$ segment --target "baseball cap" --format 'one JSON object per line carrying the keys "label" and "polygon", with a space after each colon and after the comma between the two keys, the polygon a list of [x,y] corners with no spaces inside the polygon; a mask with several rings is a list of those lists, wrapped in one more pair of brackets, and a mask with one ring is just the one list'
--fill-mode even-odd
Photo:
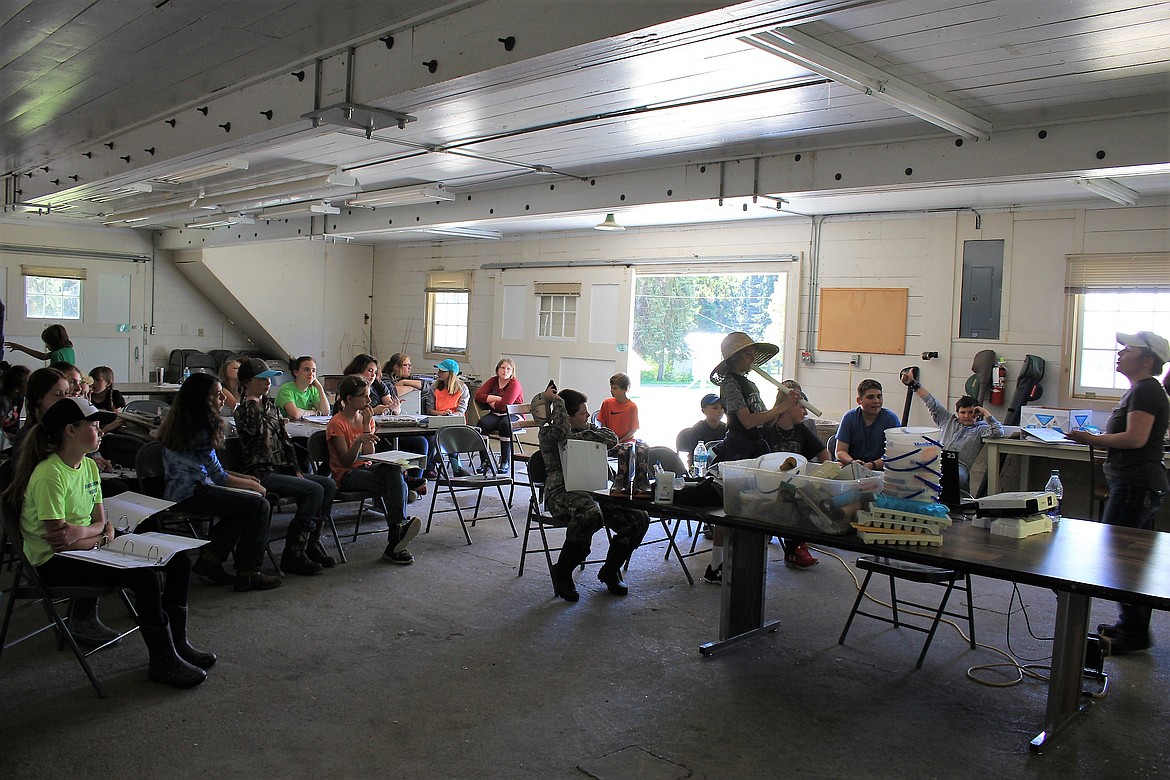
{"label": "baseball cap", "polygon": [[460,371],[460,367],[457,361],[453,359],[446,359],[433,366],[438,370],[458,375]]}
{"label": "baseball cap", "polygon": [[1116,333],[1116,341],[1124,346],[1139,347],[1147,349],[1157,357],[1160,362],[1165,363],[1170,361],[1170,344],[1167,339],[1155,333],[1147,331],[1140,331],[1134,334]]}
{"label": "baseball cap", "polygon": [[704,396],[701,400],[700,407],[704,407],[721,402],[719,394],[709,393]]}
{"label": "baseball cap", "polygon": [[50,432],[59,432],[66,426],[85,420],[95,420],[105,424],[111,422],[117,417],[113,412],[100,410],[87,400],[80,397],[66,397],[56,402],[44,415],[40,421],[43,427]]}
{"label": "baseball cap", "polygon": [[282,371],[270,369],[268,365],[264,360],[257,358],[251,358],[241,362],[237,372],[238,381],[242,384],[254,378],[269,378],[282,375]]}

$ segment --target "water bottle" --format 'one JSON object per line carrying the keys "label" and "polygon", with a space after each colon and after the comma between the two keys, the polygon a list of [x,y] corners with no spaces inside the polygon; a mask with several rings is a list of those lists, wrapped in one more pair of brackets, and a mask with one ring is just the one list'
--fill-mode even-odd
{"label": "water bottle", "polygon": [[191,377],[191,371],[189,367],[185,367],[182,374],[182,381],[184,382]]}
{"label": "water bottle", "polygon": [[701,479],[706,475],[708,454],[706,446],[704,442],[700,441],[695,448],[692,461],[695,476]]}
{"label": "water bottle", "polygon": [[1048,511],[1047,514],[1056,521],[1061,517],[1061,505],[1064,492],[1063,487],[1058,470],[1052,470],[1051,475],[1044,488],[1045,491],[1052,493],[1056,496],[1056,508]]}

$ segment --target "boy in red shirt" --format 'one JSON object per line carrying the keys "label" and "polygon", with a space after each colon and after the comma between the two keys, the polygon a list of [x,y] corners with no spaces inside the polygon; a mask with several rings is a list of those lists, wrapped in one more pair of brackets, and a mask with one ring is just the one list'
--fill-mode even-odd
{"label": "boy in red shirt", "polygon": [[598,415],[598,423],[616,433],[619,443],[632,441],[640,427],[637,406],[627,395],[631,382],[630,377],[623,373],[617,373],[609,379],[611,397],[602,402]]}

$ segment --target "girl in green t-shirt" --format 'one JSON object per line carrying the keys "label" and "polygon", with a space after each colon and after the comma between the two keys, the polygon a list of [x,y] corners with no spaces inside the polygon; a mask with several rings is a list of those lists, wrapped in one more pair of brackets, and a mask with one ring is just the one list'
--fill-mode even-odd
{"label": "girl in green t-shirt", "polygon": [[8,348],[21,351],[35,358],[53,363],[63,362],[73,364],[77,363],[73,345],[64,326],[59,324],[47,326],[40,336],[46,347],[46,351],[35,350],[15,342],[5,342]]}
{"label": "girl in green t-shirt", "polygon": [[207,678],[204,670],[216,663],[215,654],[193,648],[187,641],[188,592],[191,573],[190,558],[180,553],[162,567],[120,569],[85,560],[53,553],[99,549],[114,538],[115,530],[105,515],[97,467],[87,455],[98,448],[101,424],[112,416],[79,397],[68,397],[54,403],[30,429],[22,445],[11,484],[2,496],[6,518],[18,517],[23,556],[49,586],[90,585],[124,587],[134,591],[141,633],[149,651],[149,679],[178,688],[194,687]]}

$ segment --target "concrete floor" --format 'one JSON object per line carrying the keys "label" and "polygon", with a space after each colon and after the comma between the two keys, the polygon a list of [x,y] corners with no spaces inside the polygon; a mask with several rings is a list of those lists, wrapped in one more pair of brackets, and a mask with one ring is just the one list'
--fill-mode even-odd
{"label": "concrete floor", "polygon": [[[1001,689],[967,680],[968,667],[1003,660],[989,649],[970,650],[955,630],[943,626],[921,671],[913,669],[922,636],[859,617],[844,647],[836,642],[856,589],[849,568],[825,553],[815,570],[787,570],[775,545],[769,570],[769,615],[785,620],[781,630],[704,660],[696,648],[716,635],[720,589],[700,582],[689,586],[678,566],[648,548],[635,554],[628,598],[610,597],[590,567],[581,577],[582,601],[574,606],[553,598],[544,561],[533,556],[523,577],[516,577],[520,545],[501,520],[484,521],[466,547],[453,515],[411,544],[418,563],[403,568],[381,562],[383,538],[369,535],[348,548],[351,562],[313,578],[289,577],[279,590],[242,594],[200,583],[192,592],[193,636],[221,657],[204,685],[187,692],[146,682],[144,646],[133,636],[92,659],[110,697],[98,700],[74,661],[45,634],[5,653],[0,668],[0,777],[168,777],[715,778],[796,775],[818,778],[1157,777],[1170,765],[1170,746],[1164,738],[1170,631],[1166,614],[1155,613],[1155,627],[1163,642],[1148,654],[1109,660],[1110,692],[1041,756],[1026,748],[1042,721],[1046,687],[1035,679]],[[1017,601],[1009,618],[1010,584],[975,578],[979,641],[1043,660],[1051,643],[1031,638]],[[1034,632],[1050,635],[1056,599],[1048,590],[1021,589]],[[1113,605],[1097,602],[1092,623],[1113,619]],[[102,605],[108,623],[125,622],[116,603]],[[708,559],[690,559],[697,579]],[[517,514],[527,499],[518,489]]]}

